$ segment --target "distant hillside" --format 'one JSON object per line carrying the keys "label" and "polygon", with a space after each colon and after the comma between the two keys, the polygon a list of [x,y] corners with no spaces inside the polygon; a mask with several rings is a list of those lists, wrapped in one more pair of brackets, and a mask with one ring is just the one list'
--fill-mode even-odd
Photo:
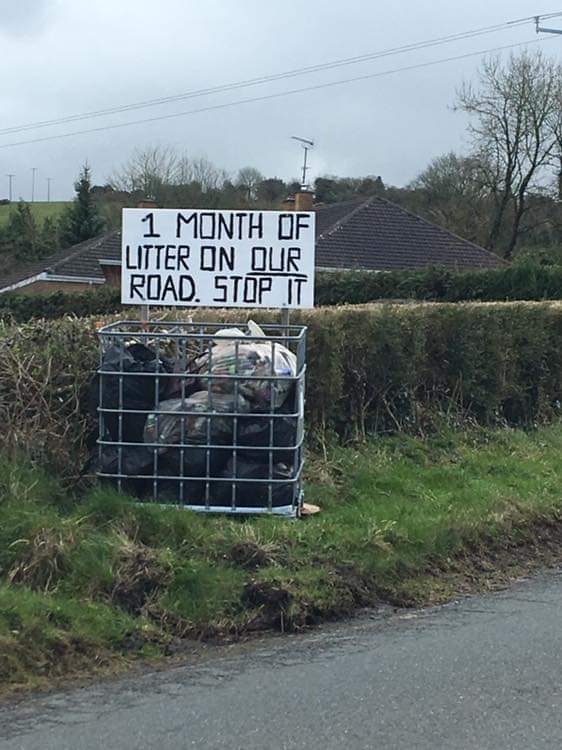
{"label": "distant hillside", "polygon": [[[30,204],[31,209],[37,221],[42,224],[43,219],[47,217],[57,218],[69,203],[61,201],[57,202],[45,202],[35,202]],[[0,227],[5,225],[8,220],[10,212],[16,210],[17,202],[13,202],[8,205],[0,205]]]}

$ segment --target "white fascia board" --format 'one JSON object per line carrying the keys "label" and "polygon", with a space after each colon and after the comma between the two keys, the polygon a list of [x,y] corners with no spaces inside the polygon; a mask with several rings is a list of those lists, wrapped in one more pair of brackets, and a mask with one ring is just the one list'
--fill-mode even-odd
{"label": "white fascia board", "polygon": [[89,278],[91,277],[75,277],[69,276],[48,274],[47,272],[41,272],[41,273],[34,275],[15,283],[1,289],[0,290],[0,294],[7,293],[30,285],[36,282],[45,282],[79,283],[93,285],[105,284],[104,280]]}
{"label": "white fascia board", "polygon": [[0,290],[0,294],[15,290],[29,285],[37,281],[41,281],[46,280],[47,274],[46,272],[41,272],[41,273],[27,278],[15,283],[1,289]]}
{"label": "white fascia board", "polygon": [[68,276],[62,275],[48,274],[44,280],[51,282],[79,283],[88,284],[104,284],[105,280],[90,277]]}

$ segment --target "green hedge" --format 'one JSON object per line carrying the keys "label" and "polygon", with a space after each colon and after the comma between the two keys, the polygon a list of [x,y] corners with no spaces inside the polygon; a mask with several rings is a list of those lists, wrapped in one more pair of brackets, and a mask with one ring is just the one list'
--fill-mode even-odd
{"label": "green hedge", "polygon": [[411,300],[449,302],[472,301],[494,301],[562,299],[562,266],[542,266],[530,263],[522,263],[503,268],[456,273],[442,269],[430,269],[422,271],[401,271],[385,273],[347,272],[319,275],[317,283],[317,298],[320,305],[362,304],[379,300]]}
{"label": "green hedge", "polygon": [[[321,306],[360,304],[382,300],[409,300],[450,302],[469,301],[552,300],[562,299],[562,266],[541,266],[537,264],[522,263],[505,268],[459,273],[454,273],[441,269],[431,269],[423,271],[401,271],[386,273],[353,272],[318,272],[316,279],[316,305]],[[76,294],[55,293],[48,295],[0,295],[0,318],[22,322],[35,318],[53,319],[68,314],[75,314],[80,316],[110,314],[121,309],[119,292],[115,289],[103,288],[95,292]]]}
{"label": "green hedge", "polygon": [[60,318],[66,315],[77,315],[82,317],[117,313],[121,308],[119,290],[103,287],[95,292],[75,293],[64,293],[60,291],[49,294],[15,294],[9,293],[0,295],[0,319],[21,323],[36,318],[53,319]]}
{"label": "green hedge", "polygon": [[[320,308],[293,317],[309,327],[308,344],[307,415],[309,429],[315,434],[336,433],[343,438],[360,438],[366,434],[400,430],[423,433],[443,418],[458,426],[469,423],[531,425],[557,418],[562,400],[562,303],[525,303],[384,305]],[[66,318],[51,322],[39,321],[19,325],[0,325],[0,416],[3,428],[0,434],[4,447],[21,450],[69,475],[76,475],[85,456],[89,424],[84,412],[85,394],[97,361],[97,343],[93,319]],[[204,318],[233,321],[246,317],[240,310],[223,313],[205,310]],[[275,319],[274,313],[257,312],[254,317],[265,322]]]}

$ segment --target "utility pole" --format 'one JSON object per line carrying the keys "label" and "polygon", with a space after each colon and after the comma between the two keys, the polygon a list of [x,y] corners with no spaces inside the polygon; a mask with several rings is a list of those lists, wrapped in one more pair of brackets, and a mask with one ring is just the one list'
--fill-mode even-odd
{"label": "utility pole", "polygon": [[47,184],[47,201],[50,202],[51,190],[51,183],[53,178],[49,177],[46,178]]}
{"label": "utility pole", "polygon": [[35,178],[37,170],[36,166],[31,168],[32,174],[31,197],[31,200],[32,204],[34,202],[35,192]]}
{"label": "utility pole", "polygon": [[542,27],[540,26],[540,22],[541,16],[535,16],[536,33],[548,33],[562,35],[562,30]]}
{"label": "utility pole", "polygon": [[304,150],[304,157],[302,169],[302,181],[301,186],[305,191],[307,187],[306,174],[309,168],[307,165],[307,161],[308,151],[314,146],[314,142],[311,140],[303,138],[296,136],[291,136],[292,139],[300,142]]}
{"label": "utility pole", "polygon": [[16,176],[13,174],[7,174],[6,176],[8,177],[9,183],[9,201],[12,202],[12,190],[13,178]]}

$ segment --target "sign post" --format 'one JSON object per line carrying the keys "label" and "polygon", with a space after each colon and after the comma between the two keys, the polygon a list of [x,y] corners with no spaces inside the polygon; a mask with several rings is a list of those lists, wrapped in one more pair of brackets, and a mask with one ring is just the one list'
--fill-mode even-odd
{"label": "sign post", "polygon": [[260,307],[287,310],[314,307],[315,216],[313,212],[242,211],[150,209],[123,209],[122,248],[122,304],[147,306]]}

